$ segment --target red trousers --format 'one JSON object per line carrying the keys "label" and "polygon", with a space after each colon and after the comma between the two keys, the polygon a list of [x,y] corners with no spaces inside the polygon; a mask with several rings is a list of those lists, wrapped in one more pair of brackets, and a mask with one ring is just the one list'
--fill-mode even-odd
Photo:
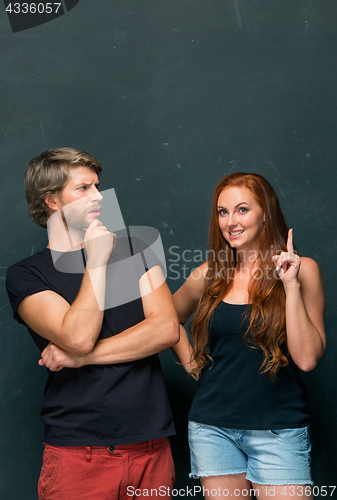
{"label": "red trousers", "polygon": [[175,477],[174,466],[168,437],[151,441],[127,445],[104,447],[56,447],[45,444],[43,463],[38,486],[39,500],[104,500],[163,499],[170,499]]}

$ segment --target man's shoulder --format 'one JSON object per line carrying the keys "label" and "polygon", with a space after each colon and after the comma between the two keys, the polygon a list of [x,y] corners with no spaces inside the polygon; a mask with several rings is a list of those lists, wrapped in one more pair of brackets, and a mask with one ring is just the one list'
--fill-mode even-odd
{"label": "man's shoulder", "polygon": [[14,318],[18,320],[21,323],[22,322],[17,315],[17,308],[24,298],[31,294],[46,290],[48,288],[43,277],[43,271],[41,271],[46,265],[50,256],[48,249],[44,249],[32,255],[27,257],[9,267],[6,273],[6,289],[14,314]]}
{"label": "man's shoulder", "polygon": [[45,248],[15,263],[8,267],[6,274],[6,279],[8,279],[12,276],[24,271],[36,269],[40,266],[50,261],[50,252],[48,248]]}

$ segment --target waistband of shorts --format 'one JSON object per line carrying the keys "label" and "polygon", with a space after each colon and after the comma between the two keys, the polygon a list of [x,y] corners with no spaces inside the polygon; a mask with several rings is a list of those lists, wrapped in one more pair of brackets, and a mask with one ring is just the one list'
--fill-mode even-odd
{"label": "waistband of shorts", "polygon": [[93,455],[106,453],[107,451],[111,453],[115,451],[152,451],[153,447],[161,446],[170,439],[166,437],[162,438],[136,443],[121,445],[114,445],[112,440],[111,446],[55,446],[44,443],[45,448],[52,450],[58,450],[76,454],[84,454],[89,452]]}

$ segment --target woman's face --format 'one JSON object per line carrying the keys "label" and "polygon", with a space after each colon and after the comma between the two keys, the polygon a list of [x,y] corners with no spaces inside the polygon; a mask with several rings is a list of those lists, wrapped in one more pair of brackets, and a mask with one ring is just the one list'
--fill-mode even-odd
{"label": "woman's face", "polygon": [[219,226],[223,236],[230,245],[238,250],[259,250],[259,246],[260,238],[264,223],[265,217],[262,209],[248,188],[244,187],[226,187],[220,194],[218,200],[218,216]]}

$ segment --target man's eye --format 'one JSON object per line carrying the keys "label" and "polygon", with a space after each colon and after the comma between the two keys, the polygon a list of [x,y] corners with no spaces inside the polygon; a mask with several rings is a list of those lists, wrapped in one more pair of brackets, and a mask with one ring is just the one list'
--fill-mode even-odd
{"label": "man's eye", "polygon": [[81,186],[77,189],[82,190],[86,190],[87,188],[87,186]]}

